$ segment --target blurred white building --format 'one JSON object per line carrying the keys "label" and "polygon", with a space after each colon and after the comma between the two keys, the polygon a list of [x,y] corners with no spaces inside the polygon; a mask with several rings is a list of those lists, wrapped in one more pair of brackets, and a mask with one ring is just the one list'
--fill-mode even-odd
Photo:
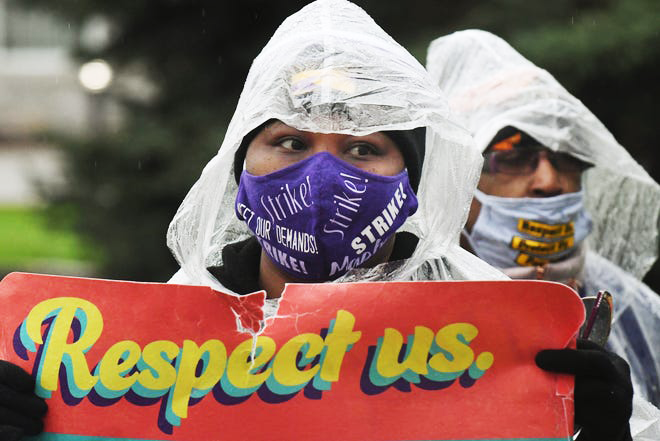
{"label": "blurred white building", "polygon": [[87,92],[77,78],[81,63],[70,56],[70,51],[81,34],[77,29],[57,17],[40,10],[22,8],[16,1],[0,0],[0,205],[29,205],[39,202],[38,191],[34,183],[38,181],[48,184],[61,180],[61,164],[57,149],[49,143],[50,134],[57,133],[78,136],[98,130],[101,125],[118,125],[119,111],[108,97]]}

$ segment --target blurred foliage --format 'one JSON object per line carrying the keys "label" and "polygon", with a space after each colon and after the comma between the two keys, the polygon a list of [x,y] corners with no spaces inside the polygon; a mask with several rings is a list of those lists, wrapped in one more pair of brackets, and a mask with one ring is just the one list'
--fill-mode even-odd
{"label": "blurred foliage", "polygon": [[[78,206],[77,227],[106,251],[105,276],[142,280],[164,280],[177,268],[164,245],[166,227],[182,198],[219,145],[224,129],[231,115],[251,62],[282,20],[308,2],[304,1],[246,0],[239,2],[221,2],[210,0],[117,0],[110,2],[102,0],[21,0],[22,5],[43,8],[61,15],[64,20],[77,28],[94,16],[104,16],[113,23],[113,39],[103,51],[93,52],[81,46],[75,52],[82,59],[103,57],[118,68],[142,68],[160,92],[157,99],[148,105],[127,101],[128,123],[120,133],[64,142],[68,152],[70,184],[68,191],[51,195],[54,204]],[[660,163],[652,148],[658,135],[654,101],[658,94],[657,74],[660,63],[660,3],[656,0],[558,0],[551,2],[516,0],[409,0],[405,2],[387,2],[380,0],[356,0],[384,29],[424,63],[428,42],[441,35],[465,28],[483,28],[504,37],[530,59],[554,74],[571,92],[584,101],[644,166],[658,178]],[[660,275],[651,275],[650,283],[660,282]]]}
{"label": "blurred foliage", "polygon": [[36,258],[75,261],[98,258],[90,247],[86,247],[73,232],[56,229],[50,222],[44,211],[38,208],[14,207],[0,207],[0,267],[1,271],[24,267]]}
{"label": "blurred foliage", "polygon": [[[86,139],[59,138],[56,142],[66,148],[67,159],[64,172],[70,184],[65,187],[46,190],[51,218],[58,218],[62,211],[77,210],[72,227],[103,249],[100,276],[133,280],[165,280],[177,268],[165,245],[165,233],[170,220],[191,185],[215,150],[221,128],[213,125],[209,115],[199,115],[189,112],[179,118],[155,118],[145,111],[133,109],[129,124],[118,133]],[[197,128],[202,122],[204,130]]]}

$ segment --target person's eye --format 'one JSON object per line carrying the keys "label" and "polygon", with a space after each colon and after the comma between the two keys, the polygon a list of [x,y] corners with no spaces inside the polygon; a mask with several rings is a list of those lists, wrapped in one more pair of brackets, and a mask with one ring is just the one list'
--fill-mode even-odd
{"label": "person's eye", "polygon": [[296,151],[300,151],[305,150],[306,146],[304,142],[296,138],[286,138],[280,141],[276,144],[288,150]]}
{"label": "person's eye", "polygon": [[371,144],[365,143],[358,143],[360,144],[355,144],[350,148],[349,152],[352,156],[359,157],[364,157],[372,155],[379,155],[380,150]]}
{"label": "person's eye", "polygon": [[499,152],[497,157],[500,162],[511,164],[522,164],[526,163],[530,160],[533,155],[532,152],[526,150],[520,149],[511,149],[513,150]]}

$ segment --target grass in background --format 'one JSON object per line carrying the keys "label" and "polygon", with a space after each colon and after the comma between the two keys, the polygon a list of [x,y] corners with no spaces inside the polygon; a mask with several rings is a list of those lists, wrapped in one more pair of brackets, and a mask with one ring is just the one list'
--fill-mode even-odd
{"label": "grass in background", "polygon": [[80,239],[74,231],[58,228],[48,223],[44,212],[40,208],[24,207],[0,207],[0,267],[13,270],[20,270],[34,266],[34,261],[95,261],[99,258]]}

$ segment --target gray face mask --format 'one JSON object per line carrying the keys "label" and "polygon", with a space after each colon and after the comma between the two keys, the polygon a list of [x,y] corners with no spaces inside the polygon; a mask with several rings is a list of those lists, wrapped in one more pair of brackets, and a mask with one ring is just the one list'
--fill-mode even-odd
{"label": "gray face mask", "polygon": [[591,231],[592,223],[583,206],[583,191],[545,198],[509,198],[490,196],[476,189],[475,198],[483,205],[471,232],[466,235],[474,251],[481,259],[498,268],[507,268],[517,266],[534,266],[559,261],[571,255],[578,247]]}

